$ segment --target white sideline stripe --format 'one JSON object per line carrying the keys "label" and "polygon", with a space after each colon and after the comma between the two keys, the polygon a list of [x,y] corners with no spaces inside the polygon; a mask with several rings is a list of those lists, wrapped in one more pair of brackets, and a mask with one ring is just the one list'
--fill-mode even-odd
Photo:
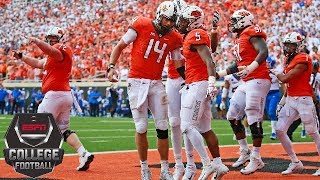
{"label": "white sideline stripe", "polygon": [[121,121],[123,120],[116,121],[112,121],[107,120],[103,121],[99,121],[99,122],[104,123],[134,123],[133,119],[132,121]]}
{"label": "white sideline stripe", "polygon": [[[112,151],[96,152],[90,152],[93,154],[107,154],[120,153],[124,153],[137,152],[137,150],[122,150],[118,151]],[[314,144],[314,142],[295,142],[292,144]],[[237,147],[240,145],[219,145],[220,148],[225,147]],[[78,156],[78,154],[77,153],[74,153],[70,154],[66,154],[63,156]],[[268,144],[261,144],[264,145],[273,145],[271,146],[277,145],[281,145],[281,143],[272,143]],[[157,149],[150,149],[147,151],[157,151]],[[4,160],[4,158],[0,158],[0,160]],[[252,144],[249,144],[249,146],[252,146]],[[169,149],[172,150],[172,148]],[[184,147],[183,148],[184,150]]]}
{"label": "white sideline stripe", "polygon": [[[97,138],[102,139],[108,139],[123,138],[129,138],[133,137],[132,138],[136,136],[133,135],[131,136],[107,136],[109,137],[101,136],[94,136],[96,137],[88,136],[90,137],[86,136],[79,136],[80,139],[99,139]],[[216,134],[219,136],[232,136],[235,134]],[[265,135],[272,134],[270,133],[265,133]],[[151,136],[146,136],[149,137],[155,137],[153,136],[149,135]]]}
{"label": "white sideline stripe", "polygon": [[111,142],[108,140],[99,140],[95,141],[89,141],[92,142],[97,142],[101,143],[106,142]]}

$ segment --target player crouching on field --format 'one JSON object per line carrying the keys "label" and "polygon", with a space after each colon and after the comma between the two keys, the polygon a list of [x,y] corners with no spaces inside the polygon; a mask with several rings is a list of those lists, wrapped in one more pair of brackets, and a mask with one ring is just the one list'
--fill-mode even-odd
{"label": "player crouching on field", "polygon": [[[313,91],[309,82],[312,71],[312,59],[308,54],[301,52],[303,38],[298,32],[293,32],[285,35],[283,42],[283,51],[286,58],[284,68],[284,73],[271,70],[282,83],[286,83],[286,87],[287,89],[278,106],[280,110],[278,116],[278,121],[276,129],[277,136],[290,158],[291,162],[286,170],[282,172],[283,176],[297,172],[301,172],[304,168],[302,162],[299,161],[293,149],[292,143],[287,135],[287,130],[292,123],[299,118],[305,126],[306,131],[314,141],[316,145],[319,156],[320,154],[320,145],[319,124],[314,103],[313,102]],[[312,175],[316,176],[320,176],[320,168]]]}
{"label": "player crouching on field", "polygon": [[78,171],[86,171],[93,160],[94,156],[85,149],[74,131],[69,130],[70,120],[70,111],[75,98],[73,97],[69,83],[69,77],[71,73],[72,63],[72,48],[64,44],[62,40],[64,36],[64,30],[58,27],[54,27],[50,29],[46,35],[46,42],[33,37],[26,37],[30,43],[33,43],[39,47],[48,57],[40,60],[25,55],[21,52],[17,51],[13,51],[13,56],[16,58],[21,60],[34,68],[44,69],[45,74],[42,80],[42,91],[45,96],[38,108],[38,113],[52,113],[58,126],[63,134],[64,140],[74,149],[78,152],[80,165],[77,168]]}

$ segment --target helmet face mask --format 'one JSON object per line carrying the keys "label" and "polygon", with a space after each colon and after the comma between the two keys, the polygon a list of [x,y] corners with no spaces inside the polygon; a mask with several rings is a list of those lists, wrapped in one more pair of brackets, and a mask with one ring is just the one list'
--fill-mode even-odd
{"label": "helmet face mask", "polygon": [[179,17],[177,21],[177,25],[176,26],[178,27],[176,27],[178,31],[182,34],[186,34],[188,32],[187,29],[190,23],[188,19],[184,19],[183,17]]}
{"label": "helmet face mask", "polygon": [[191,6],[188,6],[184,9],[181,12],[178,18],[177,23],[177,28],[180,33],[185,34],[195,29],[202,28],[204,25],[204,14],[200,7],[189,5]]}
{"label": "helmet face mask", "polygon": [[[171,31],[173,28],[177,19],[177,8],[175,4],[173,2],[169,1],[165,1],[161,3],[157,9],[156,16],[156,23],[161,29],[160,28],[161,33],[165,34]],[[173,23],[169,23],[169,22],[165,24],[163,22],[166,21],[170,21]],[[170,26],[165,25],[167,24],[170,24]]]}
{"label": "helmet face mask", "polygon": [[299,33],[295,32],[291,32],[286,35],[283,40],[283,52],[286,57],[291,57],[295,55],[300,52],[303,47],[302,44],[303,38]]}
{"label": "helmet face mask", "polygon": [[243,9],[237,11],[236,10],[230,18],[230,23],[228,25],[228,29],[229,31],[234,33],[247,27],[253,25],[254,16],[248,11]]}
{"label": "helmet face mask", "polygon": [[46,42],[50,44],[51,45],[55,45],[53,44],[59,43],[59,37],[57,36],[53,36],[49,35],[51,36],[46,36]]}
{"label": "helmet face mask", "polygon": [[47,33],[45,37],[47,43],[50,43],[48,44],[53,45],[60,42],[60,41],[63,37],[64,35],[64,33],[63,29],[62,29],[58,27],[54,27],[50,29]]}

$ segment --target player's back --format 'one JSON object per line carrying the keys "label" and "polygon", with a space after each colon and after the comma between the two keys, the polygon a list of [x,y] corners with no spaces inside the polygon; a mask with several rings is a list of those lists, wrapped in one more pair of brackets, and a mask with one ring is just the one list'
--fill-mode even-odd
{"label": "player's back", "polygon": [[132,23],[130,27],[135,30],[137,34],[137,38],[133,43],[131,63],[129,75],[129,78],[142,78],[156,80],[160,80],[165,61],[166,58],[169,52],[173,50],[182,46],[182,40],[180,36],[176,31],[172,31],[167,34],[163,35],[158,34],[153,24],[152,19],[143,17],[137,17]]}
{"label": "player's back", "polygon": [[208,79],[208,76],[207,67],[205,63],[201,58],[196,50],[191,48],[192,45],[207,45],[210,49],[210,38],[206,31],[202,29],[194,29],[186,35],[183,45],[183,54],[186,60],[186,73],[185,71],[186,76],[186,80],[187,84]]}

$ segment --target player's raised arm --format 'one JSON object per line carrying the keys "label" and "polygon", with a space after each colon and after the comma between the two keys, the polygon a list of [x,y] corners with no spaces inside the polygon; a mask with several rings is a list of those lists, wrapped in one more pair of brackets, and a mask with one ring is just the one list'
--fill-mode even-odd
{"label": "player's raised arm", "polygon": [[64,48],[63,50],[63,45],[58,46],[54,47],[54,45],[60,42],[60,41],[63,37],[65,33],[64,33],[63,29],[62,29],[58,27],[52,27],[47,33],[45,37],[46,38],[46,42],[34,37],[26,37],[29,41],[29,43],[34,43],[47,55],[53,58],[54,60],[59,61],[63,61],[64,57],[63,53],[61,51],[65,50]]}
{"label": "player's raised arm", "polygon": [[17,58],[15,59],[20,59],[24,62],[31,66],[32,67],[36,68],[43,69],[46,61],[46,59],[39,60],[35,58],[24,55],[22,52],[18,51],[12,51],[13,53],[13,57]]}
{"label": "player's raised arm", "polygon": [[213,54],[216,50],[218,45],[218,35],[219,35],[217,30],[218,28],[218,23],[220,20],[220,15],[218,11],[215,11],[213,16],[212,23],[212,29],[210,33],[211,43],[211,51]]}

